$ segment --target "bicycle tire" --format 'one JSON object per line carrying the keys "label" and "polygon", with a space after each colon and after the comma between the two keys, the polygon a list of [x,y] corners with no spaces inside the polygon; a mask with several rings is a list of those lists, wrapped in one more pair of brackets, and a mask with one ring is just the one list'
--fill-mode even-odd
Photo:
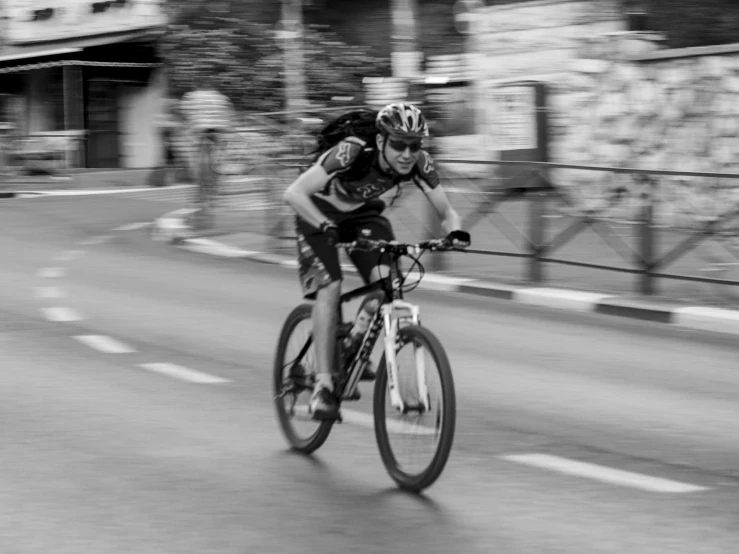
{"label": "bicycle tire", "polygon": [[300,304],[287,317],[281,331],[277,346],[273,369],[273,397],[280,427],[291,448],[305,454],[312,453],[325,443],[335,422],[331,420],[316,422],[317,429],[311,436],[304,438],[299,436],[292,424],[291,418],[286,409],[283,399],[279,397],[283,387],[285,367],[289,361],[285,359],[288,343],[298,324],[312,317],[312,304]]}
{"label": "bicycle tire", "polygon": [[432,485],[440,476],[448,460],[453,443],[456,421],[456,404],[453,377],[448,357],[441,343],[431,331],[418,325],[411,325],[398,330],[401,348],[407,344],[417,343],[427,350],[437,366],[441,383],[443,412],[439,441],[432,459],[424,471],[416,474],[407,473],[401,468],[391,446],[385,419],[387,376],[387,367],[384,353],[379,364],[374,391],[373,404],[375,434],[381,458],[389,475],[402,489],[418,493]]}

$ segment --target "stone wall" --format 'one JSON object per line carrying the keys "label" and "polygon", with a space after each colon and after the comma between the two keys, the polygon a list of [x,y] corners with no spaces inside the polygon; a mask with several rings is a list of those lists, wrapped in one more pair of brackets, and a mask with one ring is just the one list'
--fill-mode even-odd
{"label": "stone wall", "polygon": [[552,143],[554,161],[687,171],[739,172],[739,150],[736,146],[739,132],[739,43],[732,52],[691,57],[657,58],[644,58],[631,61],[581,60],[573,66],[572,74],[561,83],[551,83],[550,102],[555,130]]}
{"label": "stone wall", "polygon": [[[494,141],[506,124],[495,112],[490,93],[500,86],[520,79],[544,82],[548,88],[547,108],[550,130],[549,153],[552,162],[580,165],[696,172],[739,173],[739,44],[674,50],[663,49],[660,35],[629,32],[618,0],[534,0],[527,2],[481,8],[477,13],[467,48],[474,57],[474,73],[478,106],[478,134]],[[680,176],[654,176],[650,190],[637,175],[565,169],[551,172],[552,182],[569,193],[577,211],[597,210],[609,204],[609,195],[622,188],[627,191],[608,213],[620,217],[637,218],[646,189],[655,192],[658,222],[668,224],[703,221],[739,207],[739,179]]]}
{"label": "stone wall", "polygon": [[[588,165],[695,172],[739,173],[739,149],[736,144],[739,133],[739,44],[695,49],[663,50],[641,57],[609,59],[582,58],[574,62],[568,76],[550,84],[551,157],[554,162]],[[692,176],[655,176],[662,218],[672,218],[676,211],[699,210],[704,218],[739,206],[739,179],[715,178]],[[588,191],[591,196],[602,195],[603,190],[623,186],[633,190],[637,185],[633,176],[559,169],[554,177],[558,185]]]}
{"label": "stone wall", "polygon": [[626,30],[626,23],[620,11],[620,2],[616,0],[534,0],[529,2],[484,7],[475,13],[468,43],[468,50],[475,54],[477,77],[484,81],[549,74],[567,70],[568,61],[576,57],[584,39],[605,33]]}

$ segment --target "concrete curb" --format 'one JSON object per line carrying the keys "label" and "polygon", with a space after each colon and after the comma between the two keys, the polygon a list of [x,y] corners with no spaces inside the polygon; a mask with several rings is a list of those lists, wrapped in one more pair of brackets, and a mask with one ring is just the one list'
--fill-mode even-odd
{"label": "concrete curb", "polygon": [[[558,288],[517,286],[483,280],[426,273],[418,289],[452,292],[502,299],[529,305],[582,312],[588,312],[649,321],[692,329],[739,336],[739,311],[676,302],[659,299],[647,299]],[[224,244],[210,238],[197,237],[184,222],[182,216],[193,211],[184,209],[166,214],[152,223],[152,238],[201,254],[240,259],[294,268],[298,265],[294,258],[256,251],[249,251]],[[346,272],[357,272],[353,266],[342,266]]]}

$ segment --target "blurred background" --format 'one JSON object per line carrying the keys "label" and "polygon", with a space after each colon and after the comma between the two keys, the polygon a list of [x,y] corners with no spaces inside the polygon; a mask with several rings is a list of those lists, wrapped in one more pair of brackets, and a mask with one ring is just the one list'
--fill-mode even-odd
{"label": "blurred background", "polygon": [[[503,191],[548,190],[556,193],[545,206],[507,203],[504,210],[520,233],[535,243],[546,218],[595,217],[622,227],[608,234],[637,243],[641,258],[636,271],[656,272],[653,225],[680,231],[662,242],[674,246],[693,233],[719,242],[720,271],[736,270],[739,154],[735,146],[739,128],[739,4],[734,0],[367,0],[358,3],[347,0],[185,0],[173,3],[154,0],[6,0],[0,22],[0,179],[37,174],[70,176],[103,169],[136,170],[140,184],[203,183],[194,164],[200,139],[192,117],[210,117],[210,108],[182,103],[189,93],[208,90],[223,98],[228,109],[216,116],[227,123],[226,144],[219,154],[218,192],[263,195],[256,205],[276,207],[280,193],[307,163],[317,128],[341,112],[356,106],[378,107],[399,100],[420,104],[431,122],[430,150],[467,225],[484,234],[489,252],[513,247],[524,256],[541,256],[524,240],[504,238],[498,246],[493,235],[501,230],[489,221]],[[415,205],[397,218],[414,236],[434,234],[434,222],[425,216],[416,224],[407,222],[419,210]],[[282,239],[293,246],[282,230],[260,227],[258,232]],[[280,206],[264,218],[289,220]],[[647,220],[650,229],[634,227]]]}
{"label": "blurred background", "polygon": [[[486,0],[286,0],[267,3],[255,0],[162,2],[157,0],[6,0],[0,31],[0,119],[5,147],[4,165],[30,164],[35,157],[38,167],[85,168],[143,168],[159,166],[166,157],[161,129],[179,123],[178,102],[186,92],[203,88],[216,89],[228,97],[236,111],[237,124],[269,129],[271,125],[297,125],[301,115],[402,99],[426,105],[437,136],[476,137],[445,141],[447,151],[492,159],[508,145],[532,107],[520,88],[509,94],[508,110],[501,109],[501,87],[508,80],[547,83],[545,103],[550,111],[548,160],[581,161],[586,154],[558,146],[561,134],[585,135],[581,123],[568,121],[567,97],[602,84],[609,72],[574,64],[573,60],[630,60],[653,51],[734,43],[739,29],[739,7],[731,0],[602,0],[520,1]],[[639,76],[640,85],[655,83],[654,71],[672,64],[642,61],[638,65],[649,73]],[[728,78],[734,77],[736,55],[723,48],[718,54],[725,63]],[[688,69],[708,53],[696,52],[679,60]],[[618,98],[625,107],[640,99]]]}

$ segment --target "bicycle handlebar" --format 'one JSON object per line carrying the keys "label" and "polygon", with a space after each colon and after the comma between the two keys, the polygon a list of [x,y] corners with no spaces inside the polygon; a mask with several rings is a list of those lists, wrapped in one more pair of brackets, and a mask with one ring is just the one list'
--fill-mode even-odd
{"label": "bicycle handlebar", "polygon": [[405,243],[400,243],[395,241],[377,240],[363,238],[359,238],[351,242],[335,244],[336,248],[344,248],[348,250],[359,250],[368,252],[375,251],[387,252],[398,256],[407,255],[410,253],[419,254],[424,251],[463,251],[466,249],[453,246],[451,242],[445,238],[425,240],[415,244]]}

